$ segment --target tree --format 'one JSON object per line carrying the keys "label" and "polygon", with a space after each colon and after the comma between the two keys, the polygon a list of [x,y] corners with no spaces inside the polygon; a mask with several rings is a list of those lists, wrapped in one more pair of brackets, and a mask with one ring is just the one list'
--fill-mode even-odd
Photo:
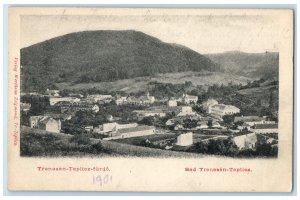
{"label": "tree", "polygon": [[208,120],[208,124],[207,122],[208,127],[212,127],[213,125],[212,120]]}
{"label": "tree", "polygon": [[144,124],[149,126],[153,126],[155,122],[155,118],[152,116],[147,116],[149,117],[145,117],[138,123]]}
{"label": "tree", "polygon": [[83,134],[78,134],[80,135],[74,135],[70,140],[70,142],[73,142],[79,145],[86,145],[91,144],[91,140],[90,139],[87,135]]}
{"label": "tree", "polygon": [[192,129],[196,127],[197,127],[197,120],[189,119],[185,119],[183,122],[183,127],[188,129]]}
{"label": "tree", "polygon": [[208,145],[204,143],[201,141],[199,143],[198,141],[195,145],[195,147],[194,147],[196,152],[199,153],[207,153],[208,151]]}
{"label": "tree", "polygon": [[232,124],[234,120],[234,115],[225,115],[221,118],[223,118],[224,123],[228,124]]}

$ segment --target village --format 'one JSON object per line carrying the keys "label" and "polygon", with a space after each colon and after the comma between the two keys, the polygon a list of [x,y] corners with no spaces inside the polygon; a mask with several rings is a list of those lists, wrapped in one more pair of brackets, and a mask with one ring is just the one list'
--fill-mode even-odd
{"label": "village", "polygon": [[[215,141],[230,140],[238,151],[255,150],[259,145],[266,144],[273,148],[277,148],[278,142],[278,125],[276,121],[270,119],[266,116],[244,116],[240,114],[240,108],[233,105],[225,105],[212,98],[208,98],[205,102],[199,102],[197,96],[187,94],[183,94],[179,97],[172,97],[162,100],[150,95],[149,91],[145,91],[145,95],[137,96],[127,96],[104,94],[91,94],[85,95],[72,93],[62,96],[59,90],[47,90],[42,94],[36,92],[28,93],[22,93],[21,97],[33,97],[46,98],[48,101],[47,110],[41,115],[29,115],[33,105],[27,101],[21,102],[21,112],[27,115],[26,120],[21,124],[32,128],[59,134],[88,134],[89,137],[141,146],[174,151],[189,151],[199,146],[199,143],[209,145],[209,143]],[[101,111],[105,116],[101,122],[95,121],[91,124],[78,122],[78,115],[81,114],[84,119],[86,114],[92,118],[96,118]],[[120,117],[120,111],[127,108],[128,115]],[[118,111],[112,112],[106,110],[106,105]],[[72,127],[79,127],[79,129],[72,129]]]}

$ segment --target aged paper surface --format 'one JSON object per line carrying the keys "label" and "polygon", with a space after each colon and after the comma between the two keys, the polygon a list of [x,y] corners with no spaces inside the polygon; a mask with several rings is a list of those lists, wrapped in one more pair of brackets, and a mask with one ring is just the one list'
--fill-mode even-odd
{"label": "aged paper surface", "polygon": [[[290,192],[292,188],[293,128],[293,10],[249,9],[130,9],[72,8],[11,8],[9,10],[9,98],[8,151],[9,155],[8,188],[12,191],[129,191],[176,192]],[[134,109],[129,112],[142,119],[125,118],[119,108]],[[206,111],[201,110],[212,97],[218,101]],[[169,119],[184,119],[172,128],[166,126]],[[240,117],[244,123],[227,121],[231,116]],[[72,101],[68,106],[61,104],[58,111],[57,101]],[[253,91],[268,91],[258,99]],[[236,90],[233,94],[221,93],[229,88]],[[182,111],[171,112],[172,117],[166,112],[174,107]],[[50,105],[43,106],[42,99],[50,99]],[[279,72],[269,73],[277,63]],[[213,114],[221,110],[225,112],[218,117]],[[153,107],[165,105],[167,111]],[[252,116],[247,125],[245,115]],[[263,138],[264,144],[259,144],[259,138]],[[33,116],[39,116],[35,124]],[[144,84],[145,79],[153,80]],[[175,87],[183,87],[183,92]],[[70,114],[71,119],[63,119]],[[239,59],[230,60],[234,56]]]}

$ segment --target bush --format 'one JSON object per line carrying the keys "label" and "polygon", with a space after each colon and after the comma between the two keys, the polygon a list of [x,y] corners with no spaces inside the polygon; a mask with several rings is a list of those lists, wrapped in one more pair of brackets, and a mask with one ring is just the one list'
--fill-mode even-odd
{"label": "bush", "polygon": [[69,139],[64,139],[59,136],[55,136],[51,134],[44,134],[46,135],[31,133],[21,133],[21,146],[20,150],[21,156],[62,156],[81,155],[82,153],[87,154],[94,154],[96,155],[102,153],[111,153],[105,149],[104,149],[100,141],[96,143],[92,143],[90,139],[85,135],[76,135]]}

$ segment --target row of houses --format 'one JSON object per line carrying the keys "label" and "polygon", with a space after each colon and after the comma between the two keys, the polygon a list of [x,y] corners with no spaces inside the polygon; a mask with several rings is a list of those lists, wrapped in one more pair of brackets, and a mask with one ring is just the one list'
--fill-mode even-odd
{"label": "row of houses", "polygon": [[[115,101],[116,104],[119,105],[127,104],[140,105],[148,105],[153,104],[156,100],[154,96],[150,96],[149,92],[147,92],[145,96],[135,97],[131,96],[127,97],[117,97]],[[180,102],[184,104],[196,104],[198,100],[198,98],[199,97],[190,95],[184,94],[180,98],[176,99],[173,97],[168,100],[167,103],[168,106],[173,107],[177,106],[177,103]]]}
{"label": "row of houses", "polygon": [[88,111],[96,113],[99,112],[100,107],[96,104],[77,103],[67,103],[59,106],[61,111],[61,113],[75,113],[79,111]]}

